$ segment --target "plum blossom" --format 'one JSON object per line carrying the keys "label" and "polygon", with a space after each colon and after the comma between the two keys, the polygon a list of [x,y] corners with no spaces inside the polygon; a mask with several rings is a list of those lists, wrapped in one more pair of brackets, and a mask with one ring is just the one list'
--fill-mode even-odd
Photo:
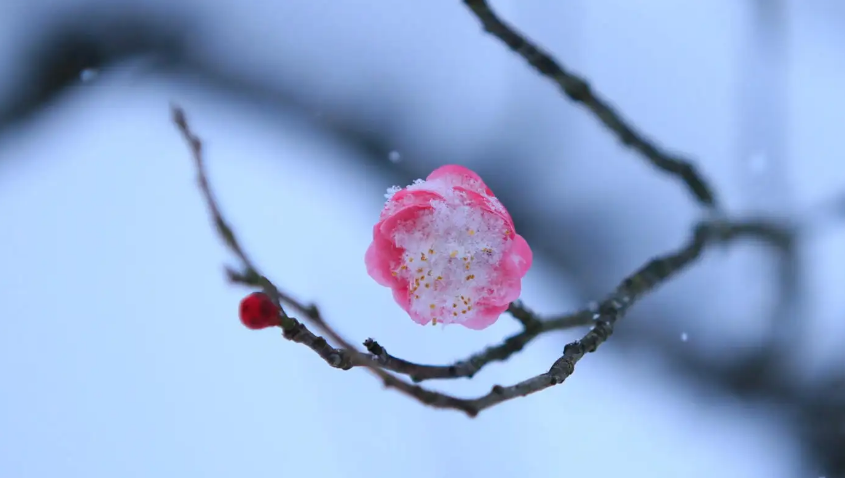
{"label": "plum blossom", "polygon": [[476,173],[462,166],[448,165],[436,169],[424,180],[418,180],[405,188],[394,187],[388,190],[387,201],[373,230],[373,241],[366,252],[365,261],[368,273],[377,283],[392,290],[395,301],[419,324],[460,324],[471,329],[480,330],[492,325],[521,293],[521,280],[532,265],[533,254],[525,239],[516,233],[512,219],[506,209]]}

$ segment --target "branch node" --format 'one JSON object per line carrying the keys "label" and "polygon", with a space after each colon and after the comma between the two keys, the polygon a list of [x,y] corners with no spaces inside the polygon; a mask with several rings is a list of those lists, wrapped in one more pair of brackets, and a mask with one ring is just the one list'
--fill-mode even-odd
{"label": "branch node", "polygon": [[295,341],[300,333],[304,329],[304,324],[295,319],[291,318],[290,321],[291,326],[287,327],[283,327],[283,332],[282,334],[284,338],[290,341]]}
{"label": "branch node", "polygon": [[386,353],[386,351],[378,342],[371,338],[367,338],[363,343],[364,347],[372,354],[377,357],[382,355]]}
{"label": "branch node", "polygon": [[580,341],[569,342],[564,348],[563,353],[564,356],[577,355],[583,355],[583,347]]}

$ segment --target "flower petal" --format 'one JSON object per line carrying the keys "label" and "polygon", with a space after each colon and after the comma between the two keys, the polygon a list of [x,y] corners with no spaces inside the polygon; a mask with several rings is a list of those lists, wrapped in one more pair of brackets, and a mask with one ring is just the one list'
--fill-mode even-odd
{"label": "flower petal", "polygon": [[455,186],[454,190],[464,193],[470,206],[476,207],[502,218],[510,228],[512,232],[515,228],[511,216],[497,198],[485,196],[474,191],[461,186]]}
{"label": "flower petal", "polygon": [[[401,287],[392,289],[393,297],[396,302],[401,308],[407,312],[410,312],[410,298],[408,290],[408,287]],[[417,321],[416,319],[413,320]]]}
{"label": "flower petal", "polygon": [[378,244],[379,240],[375,239],[368,248],[365,255],[365,262],[368,274],[379,284],[386,287],[392,287],[396,286],[396,277],[392,276],[390,268],[391,256],[382,252],[383,247]]}
{"label": "flower petal", "polygon": [[477,173],[465,167],[458,165],[445,165],[433,171],[426,179],[426,181],[445,180],[454,186],[461,186],[490,196],[494,196],[492,190],[490,190]]}
{"label": "flower petal", "polygon": [[400,212],[407,207],[416,206],[429,206],[433,200],[442,200],[443,198],[439,193],[426,189],[404,189],[394,194],[387,202],[380,215],[380,220],[383,220],[392,215]]}
{"label": "flower petal", "polygon": [[400,263],[404,250],[396,245],[391,238],[393,229],[402,221],[411,220],[423,210],[430,209],[430,205],[422,204],[416,204],[404,208],[376,224],[373,229],[373,241],[365,253],[365,262],[368,274],[379,284],[391,288],[407,286],[406,282],[393,275],[394,269]]}
{"label": "flower petal", "polygon": [[521,278],[500,270],[495,281],[491,281],[490,287],[484,297],[478,300],[479,305],[490,306],[503,306],[506,308],[512,302],[518,299],[521,294]]}
{"label": "flower petal", "polygon": [[508,256],[505,260],[508,265],[518,277],[523,278],[532,265],[533,261],[533,252],[525,239],[520,234],[514,234],[511,244]]}
{"label": "flower petal", "polygon": [[472,330],[481,330],[486,328],[495,323],[504,311],[507,310],[509,304],[502,306],[479,306],[479,309],[472,318],[460,324]]}

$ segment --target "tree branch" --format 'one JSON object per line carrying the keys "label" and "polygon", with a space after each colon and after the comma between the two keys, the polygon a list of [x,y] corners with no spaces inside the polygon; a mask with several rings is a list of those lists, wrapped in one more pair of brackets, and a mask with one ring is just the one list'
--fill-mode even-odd
{"label": "tree branch", "polygon": [[511,399],[540,391],[563,382],[574,372],[575,365],[588,353],[593,352],[612,335],[616,322],[623,317],[635,302],[671,277],[687,268],[691,263],[698,259],[707,246],[728,242],[743,237],[754,236],[773,241],[783,232],[776,227],[755,222],[749,223],[718,222],[703,222],[696,226],[692,239],[688,244],[677,252],[653,259],[636,272],[627,278],[599,304],[592,318],[595,323],[594,327],[581,339],[565,346],[562,356],[553,364],[549,371],[508,387],[495,386],[488,394],[470,401],[471,406],[480,411]]}
{"label": "tree branch", "polygon": [[[555,319],[544,321],[517,302],[508,309],[524,326],[524,331],[505,340],[501,345],[491,348],[451,367],[425,366],[414,364],[391,356],[375,341],[369,340],[365,343],[372,355],[362,354],[327,324],[315,306],[305,304],[282,292],[265,276],[261,274],[240,245],[232,229],[223,217],[209,184],[204,165],[201,140],[191,131],[182,108],[172,106],[173,120],[188,143],[196,166],[199,186],[218,232],[226,245],[240,261],[243,271],[227,270],[230,280],[262,288],[280,307],[280,326],[286,339],[307,345],[332,367],[347,370],[355,366],[361,366],[380,379],[387,388],[394,388],[424,404],[437,408],[460,410],[472,418],[485,409],[517,397],[537,392],[561,383],[573,373],[575,365],[585,355],[596,350],[613,332],[616,323],[636,301],[675,274],[683,270],[699,257],[706,246],[750,235],[777,240],[779,230],[760,222],[730,223],[725,221],[703,222],[696,227],[691,242],[677,252],[656,258],[627,278],[597,306]],[[541,333],[594,322],[593,327],[582,339],[569,344],[547,372],[511,386],[494,386],[489,394],[473,399],[464,399],[437,392],[410,383],[384,370],[388,369],[407,374],[418,381],[431,378],[451,378],[473,375],[486,363],[507,358]],[[334,348],[281,308],[282,301],[298,311],[340,347]]]}
{"label": "tree branch", "polygon": [[527,344],[540,335],[548,332],[593,324],[593,312],[587,309],[571,314],[545,320],[540,318],[519,303],[512,303],[508,311],[524,324],[523,331],[507,338],[500,344],[493,346],[451,365],[423,365],[410,362],[392,356],[379,343],[369,338],[364,344],[375,360],[382,366],[390,370],[407,375],[415,382],[434,379],[471,378],[487,364],[497,361],[505,361],[514,354],[520,352]]}
{"label": "tree branch", "polygon": [[665,172],[680,178],[699,202],[710,209],[718,206],[714,191],[697,170],[692,161],[664,151],[653,141],[647,138],[617,112],[607,101],[596,94],[585,80],[567,70],[549,54],[543,50],[498,17],[485,0],[463,0],[464,4],[471,10],[480,21],[485,31],[501,40],[512,50],[523,58],[539,73],[555,82],[570,99],[583,105],[589,110],[610,130],[614,133],[623,144],[635,150],[656,167]]}
{"label": "tree branch", "polygon": [[[472,407],[468,401],[425,389],[407,382],[385,371],[366,355],[359,352],[324,321],[317,307],[306,305],[279,290],[266,276],[262,275],[241,246],[232,229],[222,215],[208,181],[203,158],[202,141],[192,132],[183,109],[175,105],[171,106],[172,119],[188,144],[196,167],[198,183],[205,202],[218,232],[229,250],[240,260],[243,271],[239,272],[227,269],[228,276],[232,280],[262,288],[279,306],[280,314],[280,326],[286,339],[306,344],[334,368],[348,369],[353,364],[363,366],[374,375],[381,379],[385,387],[397,389],[404,394],[432,407],[461,410],[473,418],[479,411]],[[312,323],[332,340],[340,345],[340,349],[335,349],[328,345],[323,337],[316,336],[304,324],[289,316],[282,306],[282,302],[287,303],[307,317]]]}

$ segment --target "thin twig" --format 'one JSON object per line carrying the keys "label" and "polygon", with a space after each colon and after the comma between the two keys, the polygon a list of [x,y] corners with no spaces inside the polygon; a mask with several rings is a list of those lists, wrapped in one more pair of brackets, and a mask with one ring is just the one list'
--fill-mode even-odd
{"label": "thin twig", "polygon": [[392,356],[376,341],[369,339],[365,342],[365,346],[379,364],[386,368],[409,376],[413,382],[435,379],[471,378],[490,362],[504,361],[524,348],[527,344],[540,335],[549,332],[593,324],[593,312],[587,309],[552,319],[542,319],[515,302],[509,309],[524,325],[523,331],[507,338],[500,344],[488,347],[484,350],[452,365],[423,365],[414,363]]}
{"label": "thin twig", "polygon": [[265,276],[261,274],[240,245],[232,229],[224,219],[209,185],[204,166],[201,140],[191,131],[182,108],[172,106],[173,120],[189,144],[196,165],[199,185],[218,232],[229,249],[240,259],[243,272],[227,271],[231,280],[262,288],[279,304],[286,303],[298,311],[340,347],[332,348],[324,338],[315,335],[307,327],[280,308],[281,326],[285,338],[308,346],[333,367],[343,369],[362,366],[380,379],[387,388],[394,388],[424,404],[437,408],[460,410],[472,418],[483,410],[508,400],[540,391],[562,382],[573,373],[575,365],[585,354],[592,352],[612,334],[615,324],[637,300],[696,260],[707,245],[729,241],[742,236],[756,235],[776,241],[779,237],[777,231],[762,223],[748,223],[706,222],[696,227],[692,241],[678,252],[654,259],[624,281],[594,309],[586,309],[575,314],[544,322],[520,304],[514,304],[509,311],[524,324],[525,331],[506,340],[502,345],[490,348],[475,356],[479,365],[469,365],[465,377],[472,374],[471,367],[479,367],[494,360],[504,360],[542,332],[591,322],[595,325],[582,339],[567,345],[562,355],[547,372],[511,386],[496,386],[486,395],[473,399],[464,399],[433,391],[407,382],[383,369],[390,358],[396,362],[391,365],[397,371],[416,375],[418,379],[437,378],[443,367],[430,367],[428,372],[405,370],[411,363],[389,356],[380,345],[371,340],[366,343],[371,352],[375,351],[372,356],[359,352],[327,324],[315,306],[305,304],[282,292]]}
{"label": "thin twig", "polygon": [[[479,412],[471,407],[468,401],[425,389],[407,382],[383,370],[367,356],[356,350],[324,321],[318,309],[314,306],[308,306],[281,292],[266,276],[262,275],[241,246],[232,229],[224,218],[208,182],[203,159],[202,141],[191,131],[184,111],[176,105],[171,105],[172,119],[188,143],[195,163],[200,188],[218,232],[226,245],[240,261],[244,272],[227,271],[230,279],[261,287],[280,307],[281,327],[285,338],[307,345],[333,367],[344,369],[351,368],[352,364],[359,364],[381,379],[386,387],[395,389],[427,405],[437,408],[446,408],[460,410],[473,417]],[[340,345],[339,350],[329,346],[324,338],[314,335],[305,325],[288,315],[281,306],[281,302],[286,302],[306,316],[311,322],[334,342]]]}
{"label": "thin twig", "polygon": [[594,92],[587,81],[568,71],[550,55],[498,17],[485,0],[463,0],[464,4],[472,11],[482,24],[484,30],[501,40],[512,50],[523,58],[539,73],[555,82],[569,98],[584,105],[610,130],[614,133],[623,144],[630,147],[642,155],[656,167],[681,179],[699,202],[709,208],[717,208],[717,202],[714,191],[697,170],[691,161],[663,150],[652,140],[647,138],[617,112],[609,103]]}
{"label": "thin twig", "polygon": [[[471,378],[489,363],[496,361],[504,361],[514,354],[522,350],[527,344],[540,335],[548,332],[593,324],[599,306],[585,308],[574,313],[551,319],[542,319],[519,302],[514,302],[507,311],[523,324],[523,331],[507,338],[501,344],[489,347],[483,351],[450,365],[442,366],[417,364],[390,355],[382,345],[370,338],[366,341],[365,346],[379,364],[390,370],[407,375],[415,382],[433,379]],[[789,227],[758,220],[749,220],[735,223],[712,222],[700,227],[706,227],[719,237],[720,241],[725,242],[741,236],[758,238],[783,251],[789,251],[793,240],[793,233]],[[640,295],[646,293],[648,289],[641,288],[648,283],[642,274],[649,274],[653,269],[646,268],[628,280],[640,285],[640,289],[632,289],[632,292]]]}

